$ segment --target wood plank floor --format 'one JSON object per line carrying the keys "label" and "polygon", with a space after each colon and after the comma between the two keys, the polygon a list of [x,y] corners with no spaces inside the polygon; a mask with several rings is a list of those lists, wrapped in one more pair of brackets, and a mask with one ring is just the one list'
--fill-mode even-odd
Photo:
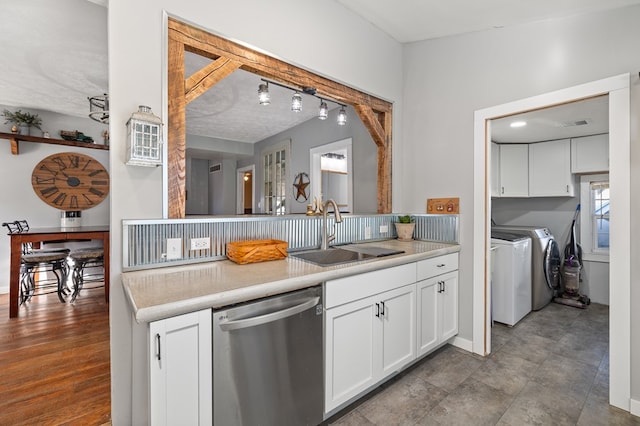
{"label": "wood plank floor", "polygon": [[20,308],[18,318],[9,319],[8,294],[0,294],[0,425],[99,425],[110,424],[110,385],[109,314],[103,291],[97,289],[92,291],[83,291],[74,304],[61,304],[55,294],[35,297]]}

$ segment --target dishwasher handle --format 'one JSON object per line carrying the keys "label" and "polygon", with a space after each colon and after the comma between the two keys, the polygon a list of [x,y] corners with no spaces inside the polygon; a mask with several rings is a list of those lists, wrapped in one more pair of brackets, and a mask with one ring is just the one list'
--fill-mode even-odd
{"label": "dishwasher handle", "polygon": [[275,321],[292,316],[311,308],[320,302],[320,297],[316,296],[307,299],[303,302],[297,305],[284,309],[253,317],[246,318],[238,320],[222,321],[219,324],[221,330],[228,331],[251,327],[260,325]]}

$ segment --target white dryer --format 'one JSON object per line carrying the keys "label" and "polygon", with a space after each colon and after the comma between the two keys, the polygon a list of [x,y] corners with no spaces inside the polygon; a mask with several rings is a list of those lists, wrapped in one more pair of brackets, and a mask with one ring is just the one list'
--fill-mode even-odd
{"label": "white dryer", "polygon": [[494,231],[492,235],[491,245],[497,248],[491,252],[493,269],[492,274],[492,320],[513,326],[531,311],[532,305],[532,278],[531,273],[532,249],[531,238],[526,236]]}

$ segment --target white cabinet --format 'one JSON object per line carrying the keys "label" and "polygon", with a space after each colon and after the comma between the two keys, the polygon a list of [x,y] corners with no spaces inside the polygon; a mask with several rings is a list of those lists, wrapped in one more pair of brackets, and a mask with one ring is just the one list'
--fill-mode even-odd
{"label": "white cabinet", "polygon": [[570,139],[552,141],[535,143],[529,145],[529,197],[556,196],[574,196],[574,186],[571,168]]}
{"label": "white cabinet", "polygon": [[449,255],[418,262],[417,301],[417,356],[419,357],[430,352],[452,337],[458,334],[458,254],[450,254]]}
{"label": "white cabinet", "polygon": [[577,174],[584,173],[596,173],[607,172],[609,169],[609,139],[608,134],[595,135],[571,139],[571,173]]}
{"label": "white cabinet", "polygon": [[529,156],[528,146],[525,144],[501,144],[499,151],[499,169],[500,187],[499,196],[504,197],[529,197],[529,172],[528,174],[529,163],[528,154]]}
{"label": "white cabinet", "polygon": [[342,305],[326,311],[325,322],[325,372],[326,376],[325,391],[325,411],[329,412],[396,371],[413,360],[416,356],[415,343],[415,283],[397,289]]}
{"label": "white cabinet", "polygon": [[491,145],[491,153],[490,160],[491,158],[490,169],[491,193],[491,197],[500,197],[500,145],[492,142]]}
{"label": "white cabinet", "polygon": [[414,360],[416,356],[415,335],[416,307],[416,263],[409,264],[325,282],[325,412],[332,411]]}
{"label": "white cabinet", "polygon": [[154,426],[159,425],[212,425],[212,330],[211,309],[203,310],[149,323],[150,407],[150,424]]}

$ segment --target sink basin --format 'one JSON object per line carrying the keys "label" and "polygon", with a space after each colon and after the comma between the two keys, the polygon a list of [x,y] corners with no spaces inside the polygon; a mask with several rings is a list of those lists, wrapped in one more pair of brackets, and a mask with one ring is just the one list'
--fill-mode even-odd
{"label": "sink basin", "polygon": [[296,253],[291,253],[290,256],[299,258],[308,262],[323,266],[331,266],[351,262],[364,260],[377,257],[374,255],[355,251],[336,248],[331,248],[326,250],[318,250]]}

